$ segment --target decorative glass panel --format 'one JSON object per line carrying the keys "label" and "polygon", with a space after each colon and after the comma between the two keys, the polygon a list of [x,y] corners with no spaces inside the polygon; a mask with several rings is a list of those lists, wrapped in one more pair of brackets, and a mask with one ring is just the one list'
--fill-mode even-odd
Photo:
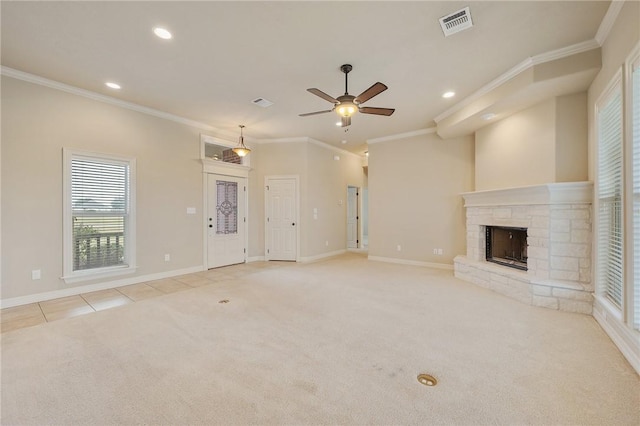
{"label": "decorative glass panel", "polygon": [[237,182],[232,182],[216,180],[217,188],[217,219],[216,234],[236,234],[238,227],[237,219],[238,213],[238,186]]}

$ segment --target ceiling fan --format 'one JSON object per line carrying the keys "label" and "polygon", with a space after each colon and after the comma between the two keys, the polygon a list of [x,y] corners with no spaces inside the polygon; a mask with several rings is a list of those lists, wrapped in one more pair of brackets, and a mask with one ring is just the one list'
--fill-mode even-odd
{"label": "ceiling fan", "polygon": [[384,83],[377,82],[356,97],[348,93],[348,74],[352,69],[352,65],[348,64],[344,64],[339,68],[345,75],[345,91],[344,95],[334,98],[327,94],[316,88],[310,88],[306,90],[334,104],[333,109],[307,113],[298,115],[302,117],[336,111],[341,118],[341,127],[348,127],[351,123],[351,116],[356,112],[367,114],[371,114],[389,116],[393,114],[395,109],[390,108],[362,107],[361,105],[370,99],[384,91],[388,88]]}

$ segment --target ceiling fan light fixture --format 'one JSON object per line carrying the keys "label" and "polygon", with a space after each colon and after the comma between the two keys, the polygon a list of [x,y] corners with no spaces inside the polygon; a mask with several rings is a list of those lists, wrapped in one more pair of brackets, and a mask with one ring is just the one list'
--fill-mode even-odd
{"label": "ceiling fan light fixture", "polygon": [[232,151],[241,157],[244,157],[250,153],[251,151],[250,149],[246,147],[244,143],[243,132],[244,125],[239,125],[241,132],[241,134],[239,138],[238,146],[232,149]]}
{"label": "ceiling fan light fixture", "polygon": [[345,75],[345,90],[344,95],[335,98],[316,88],[309,88],[307,91],[333,104],[333,108],[329,110],[318,111],[310,113],[300,114],[298,116],[310,116],[335,111],[342,120],[335,125],[345,128],[351,125],[351,118],[356,112],[364,114],[370,114],[388,116],[392,115],[395,110],[391,108],[363,107],[361,105],[389,88],[381,82],[377,82],[356,97],[348,93],[348,73],[352,70],[352,66],[348,64],[344,64],[339,68]]}
{"label": "ceiling fan light fixture", "polygon": [[358,109],[356,105],[350,102],[341,102],[336,108],[336,111],[340,117],[351,117]]}

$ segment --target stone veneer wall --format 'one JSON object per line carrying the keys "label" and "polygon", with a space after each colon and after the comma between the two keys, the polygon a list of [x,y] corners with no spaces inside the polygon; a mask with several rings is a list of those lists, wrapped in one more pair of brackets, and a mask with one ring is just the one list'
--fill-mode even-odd
{"label": "stone veneer wall", "polygon": [[[592,214],[591,210],[592,186],[589,182],[561,183],[503,190],[477,192],[464,194],[467,220],[467,256],[456,256],[454,263],[455,276],[501,293],[528,304],[566,311],[590,314],[592,310],[593,290],[591,275]],[[527,228],[528,258],[528,268],[526,272],[485,261],[485,227],[489,225]]]}

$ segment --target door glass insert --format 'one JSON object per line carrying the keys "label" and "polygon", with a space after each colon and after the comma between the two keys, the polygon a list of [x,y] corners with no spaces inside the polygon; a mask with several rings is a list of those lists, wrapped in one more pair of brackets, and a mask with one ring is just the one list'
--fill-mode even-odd
{"label": "door glass insert", "polygon": [[237,234],[238,230],[237,215],[238,217],[238,183],[226,181],[216,180],[217,196],[217,204],[216,208],[217,212],[217,219],[216,234]]}

